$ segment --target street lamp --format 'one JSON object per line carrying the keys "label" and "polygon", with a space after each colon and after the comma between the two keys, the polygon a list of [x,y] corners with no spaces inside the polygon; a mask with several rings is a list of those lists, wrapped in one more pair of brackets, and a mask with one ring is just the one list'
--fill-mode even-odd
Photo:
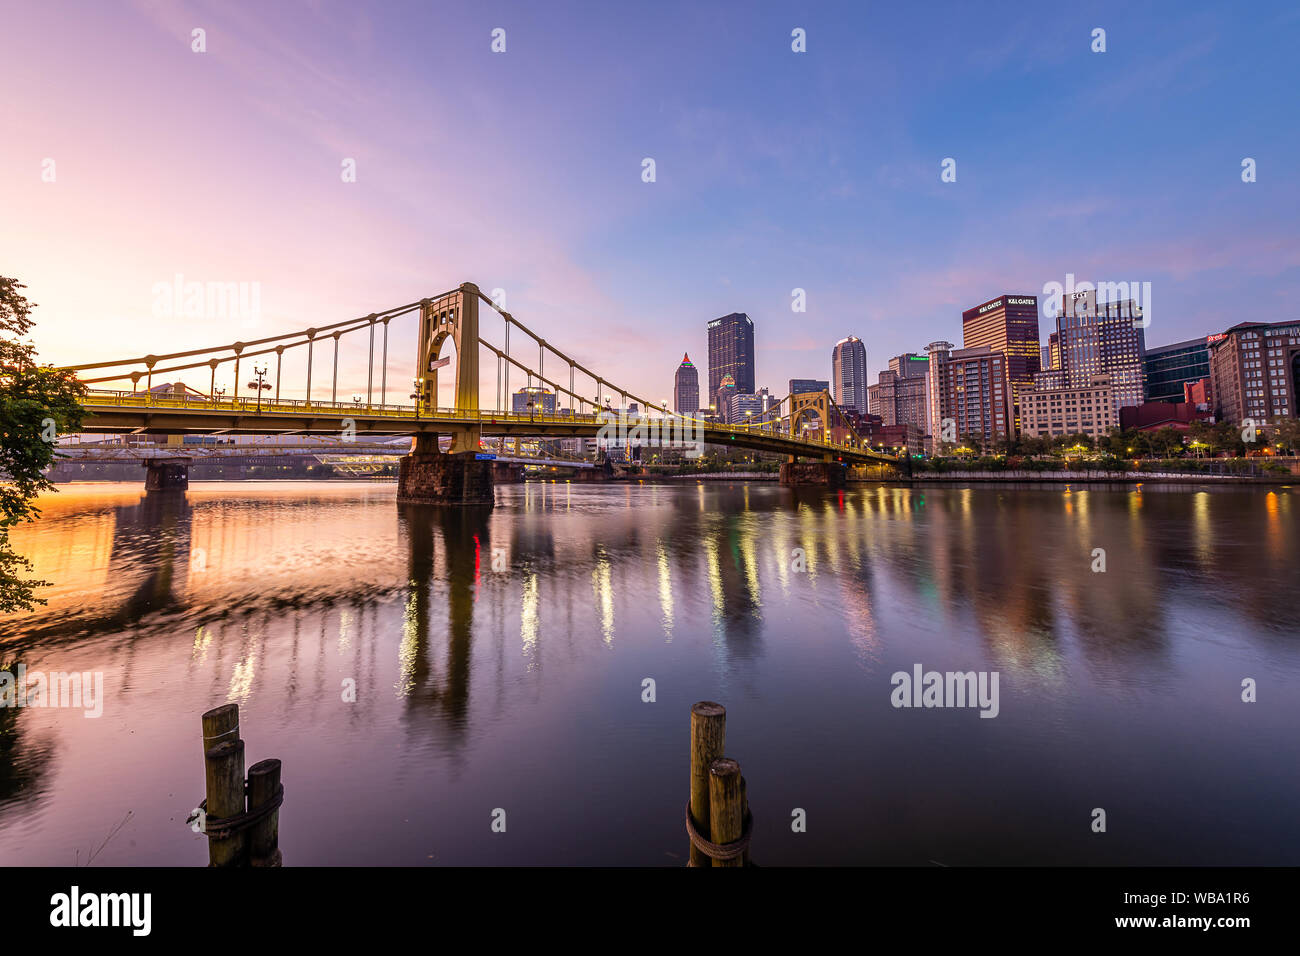
{"label": "street lamp", "polygon": [[413,391],[409,397],[415,400],[415,417],[418,421],[420,401],[422,395],[422,391],[423,379],[419,378],[413,378]]}
{"label": "street lamp", "polygon": [[264,378],[267,373],[267,366],[254,366],[254,374],[257,376],[256,381],[248,381],[247,387],[256,391],[257,395],[257,413],[260,414],[261,394],[263,390],[270,390],[272,386],[268,383],[264,382]]}

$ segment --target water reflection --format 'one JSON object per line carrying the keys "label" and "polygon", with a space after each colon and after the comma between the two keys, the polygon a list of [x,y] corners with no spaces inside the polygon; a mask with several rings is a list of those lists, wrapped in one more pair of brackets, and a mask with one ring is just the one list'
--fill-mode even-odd
{"label": "water reflection", "polygon": [[[111,693],[102,723],[48,710],[0,710],[0,830],[24,862],[62,862],[41,832],[99,825],[95,815],[154,801],[163,819],[173,811],[159,794],[194,790],[193,725],[204,708],[238,701],[262,739],[253,742],[335,796],[333,804],[298,810],[326,830],[356,825],[350,814],[380,785],[400,809],[368,837],[374,862],[404,862],[411,834],[398,815],[450,860],[484,861],[483,848],[419,815],[435,796],[449,818],[523,784],[555,795],[555,828],[587,833],[594,824],[566,806],[583,807],[590,782],[570,771],[599,757],[638,786],[611,800],[650,822],[631,836],[613,823],[604,843],[627,851],[601,857],[601,841],[565,843],[561,860],[551,844],[521,842],[499,862],[621,862],[638,853],[655,863],[681,841],[666,806],[675,805],[683,708],[698,697],[720,697],[745,714],[747,752],[775,798],[804,762],[848,749],[856,760],[821,812],[906,806],[920,793],[947,794],[894,834],[791,845],[769,832],[770,859],[797,862],[912,861],[919,832],[967,844],[971,862],[1009,840],[1011,862],[1070,859],[1071,839],[1052,832],[1043,766],[1070,780],[1125,778],[1108,764],[1119,725],[1140,761],[1195,742],[1192,726],[1234,727],[1247,716],[1230,706],[1240,674],[1268,676],[1276,704],[1250,713],[1252,735],[1273,749],[1247,757],[1227,738],[1198,757],[1203,774],[1262,772],[1275,764],[1299,716],[1300,649],[1293,593],[1298,517],[1294,490],[858,486],[836,493],[737,485],[575,487],[560,482],[503,489],[495,511],[394,505],[391,485],[194,485],[187,495],[144,496],[137,489],[74,487],[43,502],[45,518],[13,534],[41,577],[56,581],[45,609],[0,620],[0,660],[53,669],[104,669]],[[1000,670],[1009,701],[997,722],[899,721],[887,705],[889,672],[912,665]],[[115,861],[187,862],[190,848],[142,831]],[[141,735],[141,774],[114,775],[104,757],[112,728]],[[985,819],[999,800],[1045,814],[1030,839],[1002,833]],[[1145,784],[1172,802],[1166,827],[1178,822],[1189,771],[1167,770]],[[306,830],[288,831],[296,860],[338,860]],[[997,782],[994,794],[971,795],[944,784],[944,772]],[[1143,839],[1175,861],[1196,850],[1154,828]],[[1262,795],[1217,807],[1276,823]],[[368,783],[339,781],[338,760],[368,763]],[[1231,862],[1219,837],[1205,836],[1199,862]],[[1260,835],[1246,855],[1278,863],[1278,841]],[[642,677],[655,677],[663,703],[650,709],[638,699]],[[1300,799],[1300,781],[1289,771],[1273,790]],[[891,777],[877,771],[902,759],[908,769]],[[14,833],[19,814],[43,824]],[[901,747],[931,756],[912,762]],[[99,806],[80,794],[107,793]]]}

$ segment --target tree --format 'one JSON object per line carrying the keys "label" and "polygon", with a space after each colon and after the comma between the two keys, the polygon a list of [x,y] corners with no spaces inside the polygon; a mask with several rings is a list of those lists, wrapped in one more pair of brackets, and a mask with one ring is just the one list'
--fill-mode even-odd
{"label": "tree", "polygon": [[1270,425],[1270,437],[1274,444],[1293,456],[1300,448],[1300,419],[1287,417],[1276,417]]}
{"label": "tree", "polygon": [[1130,459],[1143,454],[1147,444],[1142,433],[1134,429],[1122,429],[1112,427],[1107,435],[1100,439],[1099,446],[1104,452],[1117,459],[1126,458]]}
{"label": "tree", "polygon": [[1078,455],[1085,451],[1090,451],[1093,447],[1093,441],[1091,437],[1081,432],[1054,437],[1052,441],[1054,449],[1061,453]]}
{"label": "tree", "polygon": [[34,520],[40,513],[33,501],[40,493],[53,488],[44,471],[55,461],[55,435],[78,429],[83,414],[80,400],[86,389],[72,373],[37,364],[34,346],[22,340],[34,325],[30,317],[33,306],[19,290],[27,288],[17,280],[0,276],[0,474],[4,478],[0,483],[0,612],[29,609],[44,601],[34,596],[34,589],[47,583],[26,578],[31,562],[12,550],[9,534],[15,523]]}
{"label": "tree", "polygon": [[1022,436],[1019,443],[1019,450],[1021,455],[1032,457],[1042,456],[1050,453],[1051,447],[1050,439],[1045,436]]}
{"label": "tree", "polygon": [[1161,458],[1169,458],[1174,457],[1175,452],[1181,452],[1183,448],[1183,434],[1178,430],[1168,425],[1159,429],[1150,435],[1150,439],[1153,452]]}

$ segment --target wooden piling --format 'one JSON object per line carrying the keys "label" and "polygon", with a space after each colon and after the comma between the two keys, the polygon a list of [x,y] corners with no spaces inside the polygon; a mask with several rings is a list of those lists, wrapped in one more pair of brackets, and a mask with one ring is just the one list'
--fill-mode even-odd
{"label": "wooden piling", "polygon": [[[282,855],[278,847],[278,808],[266,817],[253,825],[249,834],[249,853],[251,867],[282,867]],[[281,763],[279,759],[272,758],[260,761],[248,769],[248,808],[250,813],[273,801],[279,792],[281,773]]]}
{"label": "wooden piling", "polygon": [[[712,762],[709,775],[710,797],[710,840],[717,844],[733,843],[741,838],[743,830],[743,818],[740,764],[733,759],[724,757]],[[732,860],[712,860],[713,867],[744,867],[743,856],[738,856]]]}
{"label": "wooden piling", "polygon": [[211,747],[226,740],[239,739],[239,713],[237,704],[226,704],[208,711],[202,715],[203,739],[203,751],[205,756]]}
{"label": "wooden piling", "polygon": [[[716,838],[711,837],[710,786],[710,768],[712,763],[724,755],[726,711],[724,706],[711,701],[700,701],[691,707],[690,800],[690,811],[695,828],[699,834],[716,842]],[[710,867],[711,859],[692,843],[689,849],[691,867]]]}
{"label": "wooden piling", "polygon": [[[241,815],[245,809],[244,776],[244,742],[240,740],[228,740],[210,747],[206,755],[206,793],[207,823],[209,827],[216,821]],[[247,833],[235,832],[216,839],[209,833],[209,850],[210,866],[219,867],[241,866],[246,864]]]}
{"label": "wooden piling", "polygon": [[[239,737],[238,707],[232,703],[207,711],[202,718],[205,755],[206,815],[208,822],[241,815],[245,811],[244,744]],[[246,863],[246,833],[235,833],[223,838],[209,837],[209,865],[215,867],[241,866]]]}

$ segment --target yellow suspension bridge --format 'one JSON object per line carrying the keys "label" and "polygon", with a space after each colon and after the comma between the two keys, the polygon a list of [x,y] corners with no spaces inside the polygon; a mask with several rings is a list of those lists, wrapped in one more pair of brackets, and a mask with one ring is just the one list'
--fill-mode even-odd
{"label": "yellow suspension bridge", "polygon": [[[673,412],[664,403],[649,401],[609,381],[524,326],[468,282],[458,288],[378,313],[291,333],[214,347],[64,367],[87,385],[83,431],[101,433],[413,436],[412,452],[401,461],[399,501],[448,503],[491,503],[491,469],[482,452],[483,437],[598,438],[614,434],[633,443],[713,443],[788,456],[783,481],[837,484],[847,464],[896,463],[895,457],[868,447],[826,391],[786,396],[749,424],[723,424]],[[389,326],[394,318],[418,314],[415,370],[408,402],[390,402],[388,374]],[[344,338],[367,348],[366,390],[340,402],[338,394],[340,351]],[[507,411],[512,373],[571,402],[567,409]],[[305,353],[306,383],[294,381],[289,391],[305,394],[302,399],[281,397],[284,356]],[[208,371],[210,390],[154,390],[154,379]],[[441,352],[449,342],[455,349],[454,405],[438,406],[438,373],[451,363]],[[495,409],[480,408],[481,357],[496,364]],[[499,345],[480,336],[480,301],[499,315],[505,328]],[[320,390],[319,359],[329,360],[329,398],[313,397],[313,379]],[[257,375],[241,394],[241,365]],[[818,422],[814,437],[806,434],[801,424],[811,418]],[[439,435],[452,437],[448,454],[438,450]],[[166,487],[169,477],[160,471],[155,486]],[[185,462],[172,463],[174,477]]]}

